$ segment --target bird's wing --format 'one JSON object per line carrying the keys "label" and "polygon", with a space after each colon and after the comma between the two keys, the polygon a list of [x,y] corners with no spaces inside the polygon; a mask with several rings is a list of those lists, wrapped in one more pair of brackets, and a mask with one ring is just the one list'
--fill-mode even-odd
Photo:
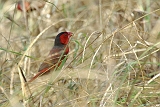
{"label": "bird's wing", "polygon": [[[62,61],[68,53],[69,52],[69,48],[68,47],[64,48],[60,47],[53,47],[49,54],[49,55],[43,62],[40,66],[39,71],[35,76],[31,78],[28,82],[32,82],[34,80],[38,77],[42,75],[47,72],[48,72],[52,69],[53,69],[57,66],[58,67],[61,63]],[[65,52],[64,50],[65,48]]]}
{"label": "bird's wing", "polygon": [[40,72],[47,72],[47,69],[49,72],[50,69],[54,69],[55,67],[60,65],[61,61],[65,58],[66,53],[64,52],[64,48],[53,47],[49,54],[49,55],[43,62],[40,66],[39,71]]}

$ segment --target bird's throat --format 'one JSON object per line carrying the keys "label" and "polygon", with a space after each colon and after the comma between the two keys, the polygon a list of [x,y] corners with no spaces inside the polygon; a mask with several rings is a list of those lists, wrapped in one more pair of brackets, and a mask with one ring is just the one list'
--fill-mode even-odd
{"label": "bird's throat", "polygon": [[68,54],[69,52],[69,47],[67,45],[65,48],[65,54]]}

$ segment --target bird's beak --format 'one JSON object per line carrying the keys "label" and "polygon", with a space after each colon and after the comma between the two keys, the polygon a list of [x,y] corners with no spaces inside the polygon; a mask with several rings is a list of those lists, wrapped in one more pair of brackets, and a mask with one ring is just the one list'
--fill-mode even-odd
{"label": "bird's beak", "polygon": [[70,37],[74,35],[73,34],[72,32],[68,32],[68,33]]}

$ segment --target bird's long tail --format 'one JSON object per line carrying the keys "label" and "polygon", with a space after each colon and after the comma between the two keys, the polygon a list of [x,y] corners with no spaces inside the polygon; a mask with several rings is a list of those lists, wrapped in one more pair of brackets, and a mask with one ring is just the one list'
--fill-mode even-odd
{"label": "bird's long tail", "polygon": [[44,70],[38,72],[35,76],[31,78],[28,82],[32,82],[34,80],[38,77],[49,71],[49,69],[47,67],[46,69],[42,69]]}

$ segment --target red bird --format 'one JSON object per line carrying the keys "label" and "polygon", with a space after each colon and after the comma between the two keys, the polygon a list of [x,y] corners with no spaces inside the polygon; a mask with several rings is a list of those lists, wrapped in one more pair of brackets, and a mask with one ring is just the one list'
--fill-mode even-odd
{"label": "red bird", "polygon": [[[45,3],[46,2],[38,2],[34,1],[30,2],[26,1],[24,2],[26,11],[29,12],[35,10],[37,10],[44,7]],[[23,11],[23,2],[22,1],[18,1],[17,5],[17,9],[21,11]]]}
{"label": "red bird", "polygon": [[74,34],[70,32],[62,32],[60,33],[56,36],[54,45],[50,52],[48,56],[43,62],[40,66],[40,67],[37,74],[28,81],[31,82],[37,78],[37,77],[49,72],[50,72],[50,71],[55,69],[55,71],[58,67],[59,65],[60,67],[61,63],[66,56],[69,52],[69,49],[68,44],[70,37]]}

